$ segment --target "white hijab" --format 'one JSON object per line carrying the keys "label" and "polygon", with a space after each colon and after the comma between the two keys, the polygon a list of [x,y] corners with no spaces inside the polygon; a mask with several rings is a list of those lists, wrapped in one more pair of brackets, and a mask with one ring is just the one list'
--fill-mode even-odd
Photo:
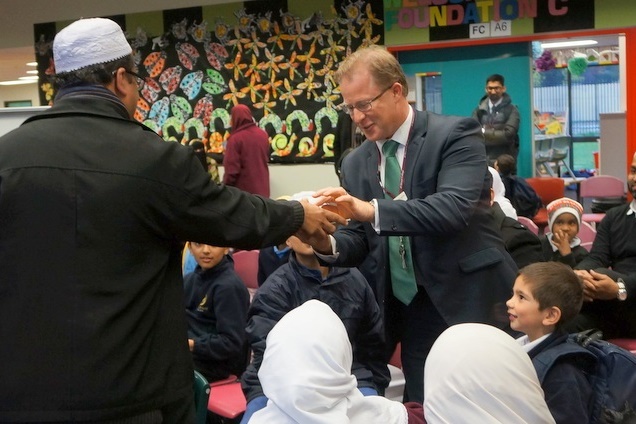
{"label": "white hijab", "polygon": [[288,313],[276,324],[267,337],[263,361],[258,374],[264,393],[269,399],[265,408],[258,411],[251,417],[249,424],[289,424],[337,424],[341,423],[364,424],[407,424],[408,420],[406,409],[403,404],[378,396],[364,397],[357,388],[357,379],[351,374],[352,350],[345,327],[337,315],[325,304],[317,300],[310,300]]}
{"label": "white hijab", "polygon": [[483,324],[468,323],[452,326],[440,335],[434,344],[427,358],[424,377],[425,387],[424,414],[428,424],[448,423],[513,424],[555,424],[544,399],[544,394],[529,356],[513,338],[497,328]]}
{"label": "white hijab", "polygon": [[492,186],[494,193],[494,200],[498,203],[505,215],[512,218],[516,220],[518,216],[515,209],[508,198],[505,195],[505,187],[501,179],[499,172],[495,169],[489,166],[488,168],[492,176]]}

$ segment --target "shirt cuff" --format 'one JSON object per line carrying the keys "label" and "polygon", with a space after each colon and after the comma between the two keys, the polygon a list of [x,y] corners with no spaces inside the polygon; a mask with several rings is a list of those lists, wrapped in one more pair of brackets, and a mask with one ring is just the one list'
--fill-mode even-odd
{"label": "shirt cuff", "polygon": [[374,213],[375,215],[373,225],[373,229],[377,232],[375,233],[380,234],[379,215],[379,210],[378,203],[377,199],[372,199],[372,200],[368,202],[371,203],[374,208]]}

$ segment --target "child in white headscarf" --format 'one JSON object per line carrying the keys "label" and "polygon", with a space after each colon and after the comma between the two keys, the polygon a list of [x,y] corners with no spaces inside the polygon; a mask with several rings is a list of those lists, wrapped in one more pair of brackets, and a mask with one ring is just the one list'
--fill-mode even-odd
{"label": "child in white headscarf", "polygon": [[376,423],[389,424],[406,424],[410,422],[406,407],[401,403],[378,396],[363,396],[357,387],[356,377],[351,374],[352,351],[345,327],[340,319],[329,306],[317,300],[310,300],[286,314],[273,328],[267,336],[267,345],[258,375],[265,395],[268,399],[266,407],[253,414],[249,424],[333,424],[337,423],[368,424]]}
{"label": "child in white headscarf", "polygon": [[494,327],[483,324],[468,323],[453,326],[442,333],[433,345],[425,365],[424,383],[425,390],[424,413],[428,424],[447,424],[468,423],[491,424],[551,424],[555,423],[544,399],[544,394],[529,356],[510,335]]}
{"label": "child in white headscarf", "polygon": [[340,423],[363,424],[412,424],[417,423],[440,424],[474,423],[487,424],[555,424],[548,409],[533,366],[528,356],[513,338],[497,328],[482,324],[460,324],[449,328],[436,341],[426,362],[425,375],[425,421],[421,410],[411,402],[405,405],[379,396],[363,396],[358,389],[355,377],[351,374],[352,350],[346,331],[341,321],[329,306],[317,300],[310,300],[286,314],[272,329],[267,338],[267,346],[258,375],[268,401],[266,407],[254,413],[249,424],[329,424]]}
{"label": "child in white headscarf", "polygon": [[492,167],[488,167],[489,170],[492,176],[492,189],[494,193],[494,201],[498,203],[505,215],[516,220],[518,217],[515,209],[508,198],[505,196],[506,190],[500,175],[498,171]]}

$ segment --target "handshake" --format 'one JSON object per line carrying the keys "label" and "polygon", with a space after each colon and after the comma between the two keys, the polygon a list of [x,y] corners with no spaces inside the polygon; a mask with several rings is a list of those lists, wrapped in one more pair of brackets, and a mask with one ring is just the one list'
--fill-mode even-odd
{"label": "handshake", "polygon": [[292,196],[290,200],[297,200],[303,205],[305,217],[302,227],[296,234],[302,241],[309,244],[317,251],[321,253],[331,253],[331,243],[329,235],[334,233],[338,225],[347,225],[348,220],[352,219],[363,222],[373,222],[375,218],[375,209],[372,204],[350,195],[341,187],[327,187],[314,192],[301,192]]}

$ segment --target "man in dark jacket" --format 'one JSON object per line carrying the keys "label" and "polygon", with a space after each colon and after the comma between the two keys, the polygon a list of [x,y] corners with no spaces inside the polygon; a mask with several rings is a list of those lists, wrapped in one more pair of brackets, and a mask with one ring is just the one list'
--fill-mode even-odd
{"label": "man in dark jacket", "polygon": [[516,159],[518,154],[519,146],[519,139],[518,134],[520,119],[519,111],[516,106],[511,103],[511,98],[506,92],[506,87],[504,83],[504,76],[497,74],[493,74],[486,79],[486,94],[480,100],[479,104],[473,112],[472,116],[481,123],[486,145],[486,153],[489,159],[491,166],[500,154],[509,154]]}
{"label": "man in dark jacket", "polygon": [[[585,301],[581,312],[569,329],[571,331],[580,331],[591,328],[601,329],[605,339],[616,338],[636,338],[636,242],[636,200],[632,200],[629,204],[615,207],[607,211],[606,215],[597,227],[597,232],[589,255],[576,265],[577,273],[584,281],[585,293]],[[632,197],[636,199],[636,154],[634,154],[627,178],[627,187]]]}
{"label": "man in dark jacket", "polygon": [[276,202],[213,183],[189,147],[167,142],[132,118],[144,80],[137,75],[132,50],[118,24],[108,19],[81,19],[59,32],[53,46],[57,85],[61,87],[50,110],[29,119],[19,128],[0,138],[0,364],[0,422],[25,422],[194,423],[193,370],[187,339],[181,271],[182,240],[190,240],[249,249],[277,243],[296,233],[306,240],[326,237],[325,231],[336,231],[331,222],[344,222],[338,215],[300,202]]}

